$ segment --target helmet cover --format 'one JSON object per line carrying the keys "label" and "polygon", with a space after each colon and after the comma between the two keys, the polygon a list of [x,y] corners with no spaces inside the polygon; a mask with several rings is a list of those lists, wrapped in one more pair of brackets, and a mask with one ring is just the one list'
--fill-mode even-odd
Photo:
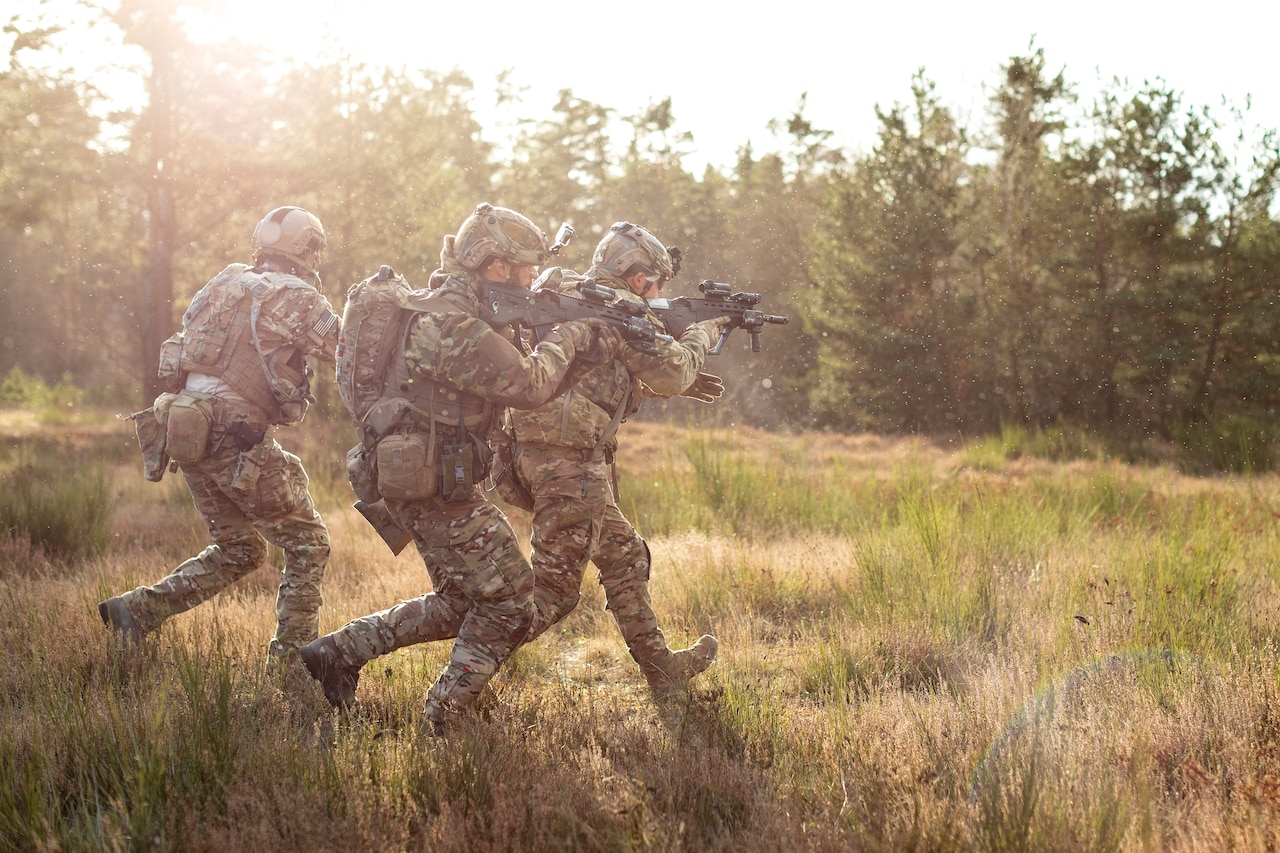
{"label": "helmet cover", "polygon": [[327,239],[319,219],[307,211],[297,207],[286,206],[275,209],[259,222],[253,234],[251,244],[255,252],[278,255],[313,273],[318,270],[320,254],[327,244]]}
{"label": "helmet cover", "polygon": [[666,281],[674,277],[672,258],[665,247],[646,228],[624,221],[615,223],[597,245],[593,258],[593,264],[620,278],[624,277],[633,267],[638,267],[650,276],[659,276]]}
{"label": "helmet cover", "polygon": [[476,272],[490,256],[496,256],[516,265],[541,265],[550,254],[546,235],[528,218],[512,210],[481,203],[473,214],[467,218],[457,232],[454,242],[454,257],[465,269]]}

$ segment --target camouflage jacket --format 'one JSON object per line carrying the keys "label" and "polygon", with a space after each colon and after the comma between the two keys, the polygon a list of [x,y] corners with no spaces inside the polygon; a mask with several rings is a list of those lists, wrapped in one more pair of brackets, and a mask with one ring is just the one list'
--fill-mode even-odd
{"label": "camouflage jacket", "polygon": [[[442,387],[442,393],[430,394],[433,418],[448,423],[450,409],[458,413],[453,420],[483,438],[493,426],[495,409],[506,406],[521,410],[542,405],[554,395],[576,354],[572,342],[557,335],[541,343],[527,356],[513,343],[508,332],[498,331],[480,318],[481,306],[468,274],[447,270],[434,274],[431,306],[413,319],[407,332],[404,356],[409,375]],[[425,399],[421,393],[412,395],[417,402]]]}
{"label": "camouflage jacket", "polygon": [[[585,449],[605,448],[611,452],[616,445],[613,433],[617,423],[637,412],[644,396],[668,397],[680,394],[694,382],[714,341],[712,336],[700,323],[687,328],[678,340],[658,341],[658,354],[643,353],[627,346],[619,347],[614,358],[589,373],[574,387],[549,403],[529,411],[510,411],[509,417],[516,441]],[[584,276],[568,271],[563,271],[559,290],[574,293],[576,285],[586,277],[617,291],[619,297],[644,304],[644,300],[632,293],[625,283],[602,270],[592,266]],[[646,318],[660,331],[666,330],[663,323],[646,305]]]}

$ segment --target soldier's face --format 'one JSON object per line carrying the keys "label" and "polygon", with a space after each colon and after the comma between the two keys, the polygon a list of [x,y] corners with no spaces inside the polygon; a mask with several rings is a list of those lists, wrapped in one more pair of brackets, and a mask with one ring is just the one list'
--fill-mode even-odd
{"label": "soldier's face", "polygon": [[643,298],[656,298],[660,293],[666,280],[656,275],[647,275],[642,272],[638,272],[625,280],[633,293]]}
{"label": "soldier's face", "polygon": [[511,271],[511,267],[508,262],[500,258],[495,258],[483,268],[481,272],[481,276],[484,281],[492,283],[505,283],[507,280]]}
{"label": "soldier's face", "polygon": [[531,286],[537,275],[538,269],[536,265],[529,264],[513,265],[508,279],[508,283],[515,284],[527,289]]}
{"label": "soldier's face", "polygon": [[502,258],[495,258],[484,270],[482,274],[484,280],[495,283],[503,283],[517,285],[526,289],[530,287],[537,274],[537,266],[528,264],[515,265]]}

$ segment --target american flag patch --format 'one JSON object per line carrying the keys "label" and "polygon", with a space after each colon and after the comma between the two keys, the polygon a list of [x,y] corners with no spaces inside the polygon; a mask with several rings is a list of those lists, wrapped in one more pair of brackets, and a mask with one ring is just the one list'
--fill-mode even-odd
{"label": "american flag patch", "polygon": [[313,325],[312,330],[319,338],[327,338],[335,329],[339,321],[338,317],[335,313],[327,311],[319,317]]}

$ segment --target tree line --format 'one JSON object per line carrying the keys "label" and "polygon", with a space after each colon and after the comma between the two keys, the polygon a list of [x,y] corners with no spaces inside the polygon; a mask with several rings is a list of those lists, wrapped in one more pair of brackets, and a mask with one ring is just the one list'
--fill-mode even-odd
{"label": "tree line", "polygon": [[[344,55],[304,64],[241,62],[243,43],[193,43],[169,1],[125,0],[96,14],[138,52],[147,98],[139,109],[108,111],[91,83],[30,60],[52,46],[56,33],[33,22],[9,21],[10,65],[0,73],[0,237],[6,310],[0,313],[0,377],[13,370],[78,384],[103,401],[141,402],[154,393],[155,354],[194,292],[226,262],[247,260],[249,235],[260,215],[279,204],[303,205],[321,217],[330,238],[322,269],[326,293],[340,311],[345,288],[387,263],[422,285],[437,263],[442,240],[481,200],[516,208],[552,230],[563,220],[578,230],[563,263],[581,271],[604,228],[618,219],[636,220],[684,251],[684,271],[668,291],[693,294],[703,278],[762,294],[761,309],[792,317],[789,326],[768,326],[758,355],[734,336],[709,367],[727,380],[719,417],[739,424],[962,435],[1057,424],[1167,438],[1193,424],[1272,419],[1280,392],[1280,317],[1275,308],[1280,231],[1274,212],[1279,155],[1275,131],[1250,128],[1247,111],[1200,108],[1158,81],[1134,88],[1117,81],[1086,105],[1034,45],[1001,65],[982,118],[967,127],[939,97],[924,70],[904,83],[904,101],[877,110],[878,135],[867,152],[843,150],[806,118],[804,100],[773,125],[786,143],[773,153],[741,146],[734,163],[692,175],[681,163],[693,139],[680,127],[668,97],[631,116],[563,91],[546,111],[515,119],[509,140],[492,142],[471,108],[478,91],[462,72],[380,67]],[[684,401],[648,408],[655,418],[681,411]]]}

